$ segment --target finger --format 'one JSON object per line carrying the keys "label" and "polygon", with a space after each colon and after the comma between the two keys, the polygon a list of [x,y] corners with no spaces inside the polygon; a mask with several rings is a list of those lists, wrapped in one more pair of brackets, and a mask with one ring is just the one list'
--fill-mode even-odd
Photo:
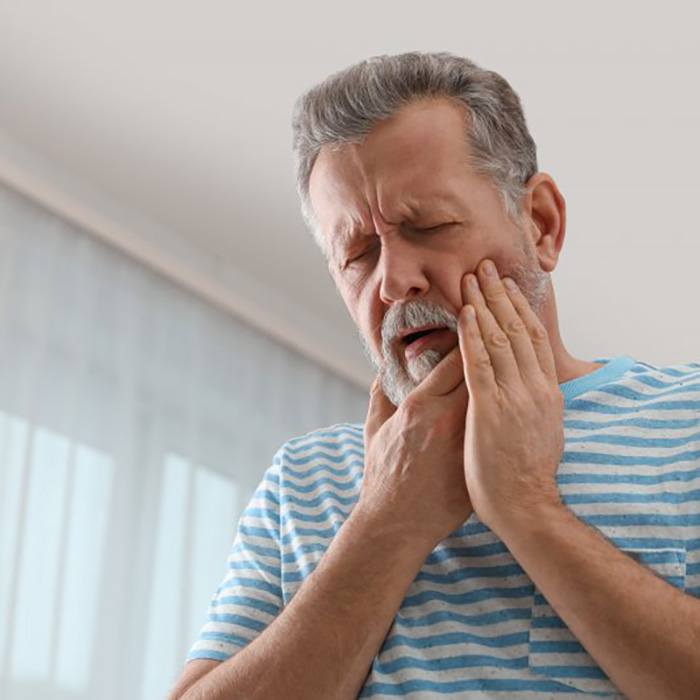
{"label": "finger", "polygon": [[479,396],[493,390],[495,383],[495,377],[489,355],[482,338],[474,307],[470,305],[465,305],[460,312],[458,320],[458,329],[459,345],[461,353],[463,371],[470,397],[473,396],[475,401],[479,401]]}
{"label": "finger", "polygon": [[511,301],[523,320],[529,334],[533,348],[542,372],[552,381],[558,382],[555,362],[548,334],[544,326],[515,282],[513,280],[513,289],[506,289]]}
{"label": "finger", "polygon": [[475,275],[469,273],[464,280],[465,289],[463,293],[468,303],[474,307],[482,341],[489,356],[493,371],[495,382],[499,385],[517,386],[522,384],[520,373],[508,337],[501,328],[487,305]]}
{"label": "finger", "polygon": [[364,432],[365,442],[369,441],[371,438],[396,410],[396,408],[386,396],[381,387],[380,377],[377,375],[371,387],[367,416],[364,427]]}
{"label": "finger", "polygon": [[464,380],[464,375],[459,345],[457,345],[447,354],[441,360],[425,378],[411,393],[416,393],[429,396],[444,396],[457,389]]}
{"label": "finger", "polygon": [[479,271],[479,279],[482,293],[488,307],[499,325],[510,341],[511,349],[523,381],[536,377],[541,380],[542,371],[529,334],[524,322],[519,312],[514,306],[500,277],[492,261],[486,261],[491,263],[491,268],[486,264],[481,264]]}

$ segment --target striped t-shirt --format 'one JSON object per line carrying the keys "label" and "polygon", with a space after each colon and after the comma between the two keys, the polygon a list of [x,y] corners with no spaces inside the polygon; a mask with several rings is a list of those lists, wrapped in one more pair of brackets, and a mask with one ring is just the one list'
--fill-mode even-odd
{"label": "striped t-shirt", "polygon": [[[417,574],[370,669],[360,697],[387,698],[496,698],[623,697],[560,619],[496,535],[473,515],[432,551]],[[690,595],[700,596],[700,363],[658,367],[624,355],[594,360],[605,365],[582,377],[560,384],[565,401],[564,421],[565,445],[556,480],[564,503],[582,520],[598,530],[616,546]],[[209,603],[208,620],[186,658],[227,659],[260,634],[290,599],[313,570],[357,501],[363,465],[363,425],[345,422],[288,441],[279,449],[239,522],[226,576]]]}

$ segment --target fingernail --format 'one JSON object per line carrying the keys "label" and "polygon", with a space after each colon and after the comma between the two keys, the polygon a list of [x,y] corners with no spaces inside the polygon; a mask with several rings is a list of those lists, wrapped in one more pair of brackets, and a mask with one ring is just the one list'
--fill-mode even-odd
{"label": "fingernail", "polygon": [[484,271],[486,275],[491,276],[495,274],[495,265],[489,260],[484,263]]}
{"label": "fingernail", "polygon": [[503,279],[504,286],[505,285],[509,290],[514,291],[518,288],[516,284],[511,278],[507,277]]}

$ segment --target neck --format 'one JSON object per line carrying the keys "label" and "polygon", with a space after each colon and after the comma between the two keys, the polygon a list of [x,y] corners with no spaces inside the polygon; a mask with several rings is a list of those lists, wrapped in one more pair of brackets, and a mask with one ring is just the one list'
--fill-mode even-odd
{"label": "neck", "polygon": [[556,302],[553,286],[550,279],[548,287],[548,294],[538,315],[548,333],[550,344],[552,348],[557,375],[557,379],[560,384],[590,373],[604,365],[579,359],[571,355],[566,349],[560,335]]}

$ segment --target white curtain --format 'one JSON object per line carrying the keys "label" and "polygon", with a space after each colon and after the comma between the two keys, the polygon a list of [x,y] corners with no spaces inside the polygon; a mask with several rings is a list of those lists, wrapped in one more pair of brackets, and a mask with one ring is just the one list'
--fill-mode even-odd
{"label": "white curtain", "polygon": [[0,188],[0,696],[5,700],[111,700],[163,698],[183,665],[184,657],[205,618],[208,601],[223,576],[238,517],[279,445],[288,438],[334,422],[364,420],[366,393],[8,189]]}

